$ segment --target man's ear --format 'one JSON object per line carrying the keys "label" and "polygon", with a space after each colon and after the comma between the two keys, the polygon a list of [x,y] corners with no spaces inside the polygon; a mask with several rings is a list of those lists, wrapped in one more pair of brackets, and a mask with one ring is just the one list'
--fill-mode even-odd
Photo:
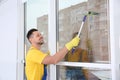
{"label": "man's ear", "polygon": [[32,42],[32,38],[29,38],[29,42],[31,43]]}

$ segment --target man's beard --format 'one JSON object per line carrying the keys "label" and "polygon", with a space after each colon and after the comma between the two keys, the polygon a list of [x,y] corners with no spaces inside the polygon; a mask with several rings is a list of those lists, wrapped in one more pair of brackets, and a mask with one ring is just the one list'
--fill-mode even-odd
{"label": "man's beard", "polygon": [[37,44],[42,45],[44,44],[44,41],[42,41]]}

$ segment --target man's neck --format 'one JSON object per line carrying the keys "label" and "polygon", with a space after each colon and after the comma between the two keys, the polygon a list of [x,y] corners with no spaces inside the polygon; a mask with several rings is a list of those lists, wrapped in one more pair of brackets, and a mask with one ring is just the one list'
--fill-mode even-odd
{"label": "man's neck", "polygon": [[32,46],[39,50],[40,50],[41,46],[41,45],[36,44],[38,45],[34,44],[32,44]]}

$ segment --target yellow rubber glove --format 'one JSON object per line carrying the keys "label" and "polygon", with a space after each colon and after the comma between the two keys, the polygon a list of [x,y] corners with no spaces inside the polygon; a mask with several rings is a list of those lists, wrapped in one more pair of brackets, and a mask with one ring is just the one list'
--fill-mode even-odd
{"label": "yellow rubber glove", "polygon": [[78,46],[80,39],[77,35],[75,38],[74,38],[69,42],[65,45],[68,50],[70,50],[74,47]]}

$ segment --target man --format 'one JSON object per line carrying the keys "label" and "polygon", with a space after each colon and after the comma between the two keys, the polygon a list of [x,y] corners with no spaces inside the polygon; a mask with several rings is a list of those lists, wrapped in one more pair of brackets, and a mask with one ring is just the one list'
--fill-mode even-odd
{"label": "man", "polygon": [[27,80],[44,80],[44,77],[43,77],[45,70],[44,65],[49,64],[55,64],[64,58],[65,56],[68,52],[68,51],[72,49],[72,47],[73,47],[77,46],[80,40],[80,38],[78,37],[76,37],[66,44],[64,48],[63,48],[58,52],[54,55],[52,56],[46,54],[40,50],[41,46],[44,42],[43,37],[38,31],[37,29],[32,29],[28,31],[27,36],[28,39],[31,44],[31,47],[28,52],[26,58],[26,66],[25,68]]}

